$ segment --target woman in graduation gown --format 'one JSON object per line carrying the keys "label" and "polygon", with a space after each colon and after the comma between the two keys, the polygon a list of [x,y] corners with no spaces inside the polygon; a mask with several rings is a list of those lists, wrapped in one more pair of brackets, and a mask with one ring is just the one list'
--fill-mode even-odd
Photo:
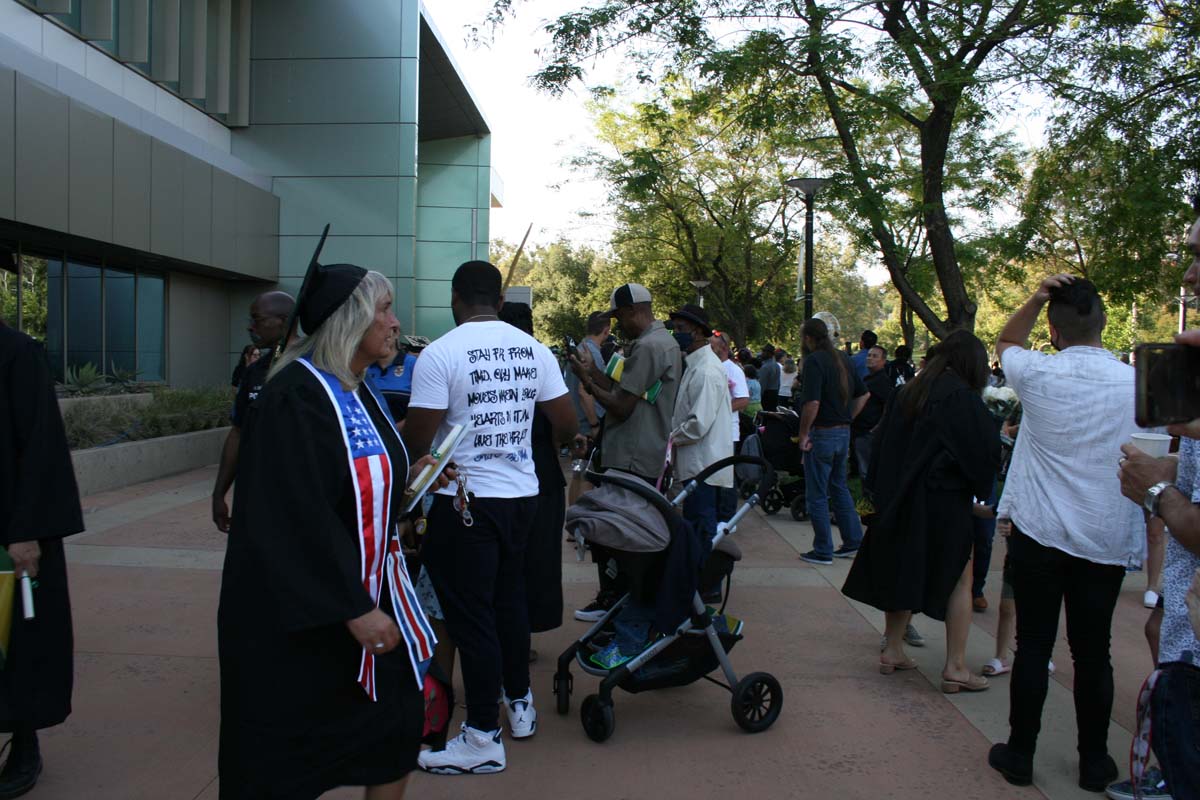
{"label": "woman in graduation gown", "polygon": [[383,403],[361,379],[366,367],[394,345],[399,326],[391,310],[391,284],[383,275],[351,265],[319,266],[315,255],[295,310],[308,337],[290,346],[277,361],[262,394],[250,410],[244,430],[218,616],[221,679],[220,798],[314,798],[339,785],[364,785],[368,800],[402,797],[406,775],[415,767],[425,712],[420,681],[436,640],[417,603],[394,534],[405,484],[429,458],[411,466]]}
{"label": "woman in graduation gown", "polygon": [[917,667],[903,652],[903,635],[912,614],[918,612],[947,623],[947,651],[942,677],[943,692],[986,690],[987,680],[970,672],[965,665],[965,648],[972,615],[971,596],[972,510],[974,497],[989,497],[999,462],[999,442],[995,426],[980,397],[988,376],[985,347],[973,334],[957,331],[930,350],[926,368],[891,399],[876,435],[876,448],[868,474],[868,487],[877,508],[842,591],[848,596],[887,612],[886,646],[878,664],[883,675]]}
{"label": "woman in graduation gown", "polygon": [[17,576],[25,572],[38,581],[33,595],[35,618],[24,621],[19,585],[14,589],[12,629],[0,676],[0,731],[12,732],[11,748],[0,774],[0,797],[16,797],[34,788],[42,768],[36,730],[62,723],[70,715],[73,678],[73,638],[63,538],[83,530],[81,508],[68,445],[45,353],[33,339],[0,323],[0,542],[7,550]]}

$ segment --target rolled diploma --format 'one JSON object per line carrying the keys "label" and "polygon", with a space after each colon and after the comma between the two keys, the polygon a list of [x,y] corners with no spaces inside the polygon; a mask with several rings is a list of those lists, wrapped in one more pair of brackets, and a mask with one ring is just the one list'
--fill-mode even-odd
{"label": "rolled diploma", "polygon": [[35,617],[32,584],[32,580],[27,573],[22,575],[21,580],[21,590],[24,619],[29,621]]}

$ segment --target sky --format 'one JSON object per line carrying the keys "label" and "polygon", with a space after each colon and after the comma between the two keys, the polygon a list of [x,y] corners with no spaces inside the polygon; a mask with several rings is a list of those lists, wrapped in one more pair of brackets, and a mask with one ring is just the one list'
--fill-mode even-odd
{"label": "sky", "polygon": [[[530,244],[547,244],[563,236],[578,244],[604,245],[613,229],[605,213],[607,202],[605,186],[584,172],[572,169],[564,162],[597,144],[586,107],[588,97],[584,87],[577,85],[559,98],[537,91],[528,82],[541,63],[536,48],[550,44],[548,35],[541,30],[547,21],[582,6],[581,0],[529,0],[517,4],[517,16],[499,29],[488,48],[467,43],[468,26],[480,24],[491,6],[491,0],[456,0],[427,3],[427,9],[492,127],[492,165],[503,181],[503,208],[491,210],[490,237],[518,244],[531,222]],[[598,216],[580,217],[580,211]]]}

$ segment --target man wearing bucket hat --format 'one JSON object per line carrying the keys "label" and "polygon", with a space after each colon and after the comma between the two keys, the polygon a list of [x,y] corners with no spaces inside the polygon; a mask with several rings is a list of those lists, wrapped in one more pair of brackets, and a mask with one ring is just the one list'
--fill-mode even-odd
{"label": "man wearing bucket hat", "polygon": [[[652,484],[657,482],[663,471],[668,439],[682,367],[680,348],[664,324],[653,317],[650,292],[643,285],[630,283],[615,288],[610,297],[610,316],[615,318],[624,338],[630,342],[620,372],[595,363],[585,349],[571,355],[571,365],[584,387],[606,411],[604,439],[600,452],[600,468],[628,472]],[[593,603],[575,613],[576,620],[597,621],[623,592],[621,584],[607,573],[608,558],[605,553],[592,550],[600,572],[600,592]]]}
{"label": "man wearing bucket hat", "polygon": [[[1018,650],[1013,668],[1010,701],[1010,737],[990,750],[989,763],[1011,783],[1027,786],[1032,780],[1033,761],[1048,684],[1048,665],[1057,634],[1062,606],[1066,606],[1067,634],[1074,663],[1080,787],[1099,792],[1119,774],[1107,745],[1114,690],[1110,650],[1111,622],[1127,566],[1141,560],[1146,534],[1141,512],[1121,499],[1113,465],[1137,428],[1134,422],[1134,371],[1102,347],[1101,335],[1107,322],[1102,299],[1092,282],[1069,275],[1050,275],[1001,330],[997,345],[1006,379],[1022,400],[1023,422],[997,515],[1013,522],[1008,544],[1010,569],[1016,604]],[[1030,333],[1046,304],[1051,342],[1060,353],[1050,356],[1025,347]]]}
{"label": "man wearing bucket hat", "polygon": [[[682,482],[691,479],[712,463],[734,454],[726,422],[729,403],[725,370],[709,343],[712,332],[705,309],[689,304],[669,315],[674,324],[674,336],[685,356],[686,364],[676,401],[670,438],[673,445],[674,476]],[[731,488],[733,484],[733,468],[727,468],[700,484],[684,503],[683,514],[709,538],[715,533],[717,518],[717,487]]]}

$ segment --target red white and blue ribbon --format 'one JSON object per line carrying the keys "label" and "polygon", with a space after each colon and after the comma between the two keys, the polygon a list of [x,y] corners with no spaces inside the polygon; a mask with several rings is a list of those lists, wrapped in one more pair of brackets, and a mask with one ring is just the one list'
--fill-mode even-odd
{"label": "red white and blue ribbon", "polygon": [[1161,670],[1156,669],[1148,676],[1139,692],[1137,703],[1137,727],[1131,743],[1130,758],[1130,773],[1135,800],[1141,800],[1143,782],[1148,769],[1152,746],[1152,725],[1151,702],[1154,689],[1162,674]]}
{"label": "red white and blue ribbon", "polygon": [[[337,377],[314,366],[306,357],[299,361],[319,378],[333,406],[346,445],[351,481],[355,491],[360,557],[360,573],[363,586],[377,608],[381,600],[384,583],[388,584],[394,614],[414,671],[417,686],[421,687],[437,641],[428,620],[421,610],[406,567],[398,538],[388,527],[391,512],[392,464],[381,435],[357,394],[343,389]],[[377,699],[375,676],[375,654],[364,647],[357,681],[373,701]],[[364,386],[390,421],[386,404],[379,399],[369,381]]]}

